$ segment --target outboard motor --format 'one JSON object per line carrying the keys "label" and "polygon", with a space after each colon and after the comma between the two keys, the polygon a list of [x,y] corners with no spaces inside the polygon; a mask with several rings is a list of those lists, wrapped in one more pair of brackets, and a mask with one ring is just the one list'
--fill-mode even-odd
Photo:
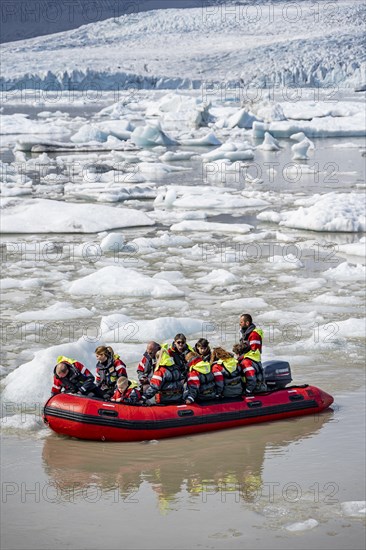
{"label": "outboard motor", "polygon": [[267,361],[262,364],[264,375],[265,382],[269,390],[285,388],[284,387],[288,384],[292,382],[291,370],[289,362],[278,360],[270,360],[272,361]]}

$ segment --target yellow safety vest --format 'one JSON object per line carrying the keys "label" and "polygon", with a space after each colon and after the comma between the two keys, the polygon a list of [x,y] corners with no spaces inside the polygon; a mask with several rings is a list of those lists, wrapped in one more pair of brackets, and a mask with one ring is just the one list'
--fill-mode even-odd
{"label": "yellow safety vest", "polygon": [[238,363],[238,361],[234,358],[228,358],[230,359],[221,360],[217,361],[218,364],[222,364],[225,368],[230,374],[234,372],[236,370]]}
{"label": "yellow safety vest", "polygon": [[199,362],[189,367],[189,370],[195,370],[202,374],[206,375],[210,373],[211,371],[211,367],[210,363],[202,360],[202,361]]}
{"label": "yellow safety vest", "polygon": [[[244,358],[247,358],[252,359],[257,362],[261,362],[261,352],[258,350],[251,350],[244,354]],[[256,327],[253,331],[253,332],[258,334],[262,339],[263,337],[263,330],[259,328]]]}
{"label": "yellow safety vest", "polygon": [[174,364],[174,360],[165,349],[165,348],[162,349],[164,350],[158,364],[156,365],[154,370],[156,371],[160,366],[168,366],[166,367],[173,366]]}
{"label": "yellow safety vest", "polygon": [[66,362],[64,363],[74,364],[79,361],[61,355],[57,357],[57,364]]}

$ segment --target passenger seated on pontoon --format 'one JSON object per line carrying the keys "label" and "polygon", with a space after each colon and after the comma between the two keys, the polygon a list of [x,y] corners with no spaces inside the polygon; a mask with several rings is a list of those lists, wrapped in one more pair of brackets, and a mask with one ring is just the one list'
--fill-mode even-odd
{"label": "passenger seated on pontoon", "polygon": [[242,371],[242,378],[244,385],[244,394],[249,396],[250,394],[268,390],[265,383],[263,369],[261,363],[256,361],[250,357],[250,349],[248,353],[248,347],[246,343],[233,345],[233,351],[237,356],[238,364]]}
{"label": "passenger seated on pontoon", "polygon": [[101,391],[95,384],[93,375],[84,365],[76,360],[63,356],[59,356],[57,359],[57,363],[54,369],[54,377],[52,389],[51,391],[52,395],[56,395],[62,392],[62,391],[70,393],[80,393],[86,395],[91,394],[97,397],[103,397],[103,393]]}
{"label": "passenger seated on pontoon", "polygon": [[211,365],[208,361],[204,361],[199,355],[194,352],[189,352],[186,357],[188,362],[188,373],[184,396],[185,403],[190,404],[195,401],[202,401],[214,399],[221,396],[224,384],[223,376],[221,370],[215,366],[211,367]]}
{"label": "passenger seated on pontoon", "polygon": [[144,401],[151,399],[155,396],[156,403],[161,404],[168,404],[182,402],[184,377],[179,367],[175,364],[174,360],[169,354],[167,350],[163,348],[157,352],[157,364],[149,386],[145,392],[143,398]]}
{"label": "passenger seated on pontoon", "polygon": [[174,362],[178,367],[183,375],[186,376],[187,372],[187,362],[186,357],[187,353],[194,350],[187,344],[185,335],[179,332],[175,337],[171,345],[167,344],[163,344],[162,348],[166,349],[171,357],[173,358]]}
{"label": "passenger seated on pontoon", "polygon": [[149,341],[146,347],[146,350],[140,362],[137,367],[137,371],[138,379],[141,385],[142,391],[145,392],[148,387],[156,366],[156,358],[157,352],[162,348],[159,344],[153,341]]}
{"label": "passenger seated on pontoon", "polygon": [[243,393],[243,389],[242,376],[243,376],[242,369],[237,360],[233,356],[233,355],[221,347],[218,347],[213,349],[211,356],[211,364],[221,371],[224,379],[224,385],[222,393],[222,397],[238,397]]}
{"label": "passenger seated on pontoon", "polygon": [[212,362],[211,361],[211,349],[210,349],[208,340],[204,338],[200,338],[196,343],[194,347],[194,351],[199,355],[201,356],[204,361]]}
{"label": "passenger seated on pontoon", "polygon": [[132,380],[128,380],[128,378],[124,376],[120,376],[117,381],[117,388],[112,397],[110,401],[121,402],[128,404],[134,404],[138,403],[141,399],[141,393],[138,389],[139,385],[136,381]]}

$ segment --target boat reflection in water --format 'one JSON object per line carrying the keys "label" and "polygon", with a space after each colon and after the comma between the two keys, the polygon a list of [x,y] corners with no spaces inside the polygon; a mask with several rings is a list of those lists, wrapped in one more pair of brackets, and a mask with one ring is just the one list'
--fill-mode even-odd
{"label": "boat reflection in water", "polygon": [[75,440],[52,435],[44,441],[43,458],[45,471],[54,485],[60,498],[77,500],[83,498],[91,502],[106,497],[115,501],[138,502],[138,494],[144,484],[150,486],[157,496],[161,513],[175,508],[174,504],[184,490],[192,500],[198,497],[203,500],[219,491],[224,495],[235,492],[235,498],[251,503],[257,498],[262,486],[262,472],[266,451],[283,453],[291,443],[314,437],[332,417],[333,413],[329,410],[317,415],[240,428],[154,442],[136,443],[106,443]]}

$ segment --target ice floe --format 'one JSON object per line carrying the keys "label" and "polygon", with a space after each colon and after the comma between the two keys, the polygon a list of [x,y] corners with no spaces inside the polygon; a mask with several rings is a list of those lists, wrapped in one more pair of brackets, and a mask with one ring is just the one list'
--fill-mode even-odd
{"label": "ice floe", "polygon": [[156,298],[163,298],[184,296],[184,293],[165,280],[154,279],[135,270],[118,266],[106,266],[80,279],[76,280],[69,284],[68,288],[68,292],[73,295],[81,295],[128,296],[134,296],[138,297],[149,296]]}
{"label": "ice floe", "polygon": [[145,226],[154,225],[154,221],[142,212],[127,208],[115,208],[102,205],[69,203],[61,201],[55,201],[44,199],[35,199],[33,200],[17,200],[2,209],[2,217],[1,229],[3,233],[92,233],[114,228]]}

